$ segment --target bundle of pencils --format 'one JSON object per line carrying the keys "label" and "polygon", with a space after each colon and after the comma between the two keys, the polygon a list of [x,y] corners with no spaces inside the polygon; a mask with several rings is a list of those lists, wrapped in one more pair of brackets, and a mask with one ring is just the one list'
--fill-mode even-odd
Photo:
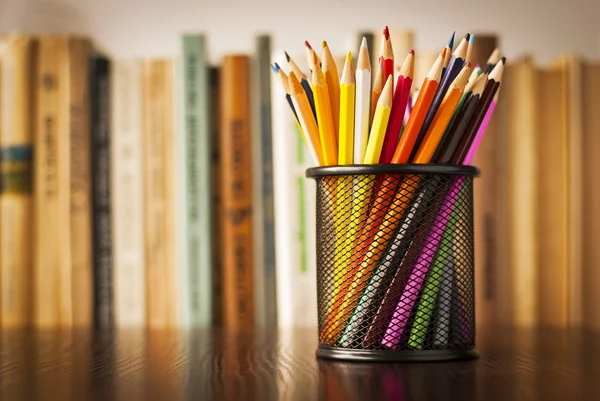
{"label": "bundle of pencils", "polygon": [[[372,68],[365,38],[361,43],[356,66],[349,51],[340,78],[329,46],[323,41],[321,60],[309,44],[305,42],[310,77],[305,76],[295,62],[288,56],[289,74],[275,63],[273,69],[283,85],[288,103],[317,166],[364,164],[437,164],[470,165],[497,104],[505,60],[495,50],[484,68],[472,66],[469,60],[475,37],[467,34],[453,50],[454,34],[429,71],[413,104],[411,97],[415,52],[411,50],[396,70],[388,27],[383,32],[379,61]],[[334,277],[336,287],[320,337],[326,344],[347,346],[379,344],[396,349],[406,340],[411,348],[423,348],[423,336],[417,335],[430,326],[433,301],[440,297],[443,279],[437,250],[452,239],[452,230],[446,230],[459,193],[463,190],[463,180],[459,178],[445,189],[446,199],[435,206],[437,211],[422,241],[405,240],[412,219],[402,219],[404,215],[425,216],[424,205],[430,205],[435,186],[426,186],[415,176],[370,177],[353,199],[352,218],[363,223],[352,225],[341,241],[336,238],[336,252],[352,253],[345,264],[336,262]],[[410,252],[420,256],[410,266],[397,266],[398,254]],[[398,268],[408,272],[403,280],[396,280]],[[442,327],[438,340],[444,342],[443,334],[449,331]]]}

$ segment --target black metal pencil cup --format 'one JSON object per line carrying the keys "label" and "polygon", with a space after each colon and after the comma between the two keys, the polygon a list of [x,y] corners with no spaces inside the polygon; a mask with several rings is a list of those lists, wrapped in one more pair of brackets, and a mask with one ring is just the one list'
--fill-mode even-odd
{"label": "black metal pencil cup", "polygon": [[475,358],[475,316],[473,198],[473,178],[479,174],[475,167],[440,165],[354,165],[349,166],[322,167],[307,169],[306,176],[315,179],[317,184],[317,283],[319,340],[317,357],[362,361],[433,361]]}

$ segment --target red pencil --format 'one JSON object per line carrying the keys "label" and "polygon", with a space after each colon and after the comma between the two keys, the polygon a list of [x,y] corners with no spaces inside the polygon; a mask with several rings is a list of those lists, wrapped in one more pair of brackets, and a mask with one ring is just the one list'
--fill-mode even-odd
{"label": "red pencil", "polygon": [[387,82],[388,77],[392,75],[392,80],[393,82],[394,68],[394,57],[390,35],[387,25],[384,29],[383,34],[380,55],[379,62],[381,66],[383,73],[382,82]]}
{"label": "red pencil", "polygon": [[383,164],[391,163],[395,151],[398,144],[398,140],[403,121],[412,84],[414,72],[414,50],[411,50],[407,56],[401,69],[400,69],[393,97],[392,109],[385,136],[382,151],[379,162]]}

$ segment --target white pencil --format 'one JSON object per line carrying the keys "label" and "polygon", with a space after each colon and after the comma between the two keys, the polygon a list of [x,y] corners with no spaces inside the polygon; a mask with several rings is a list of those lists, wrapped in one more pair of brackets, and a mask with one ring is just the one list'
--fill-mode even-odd
{"label": "white pencil", "polygon": [[369,55],[366,38],[363,38],[360,48],[355,75],[356,79],[355,121],[354,128],[354,164],[361,164],[364,159],[368,142],[369,132],[370,110],[371,88],[371,69]]}

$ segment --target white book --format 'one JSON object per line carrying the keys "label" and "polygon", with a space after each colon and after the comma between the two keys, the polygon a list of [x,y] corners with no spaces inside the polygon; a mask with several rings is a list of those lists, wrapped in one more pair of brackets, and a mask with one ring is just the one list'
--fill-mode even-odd
{"label": "white book", "polygon": [[[316,271],[316,213],[315,209],[316,199],[316,185],[314,181],[305,177],[305,170],[314,165],[285,97],[285,93],[274,75],[272,83],[273,159],[275,211],[277,303],[278,327],[309,326],[317,326]],[[282,67],[286,65],[284,57],[274,57]],[[273,53],[282,56],[284,51]],[[301,55],[293,59],[302,60]]]}
{"label": "white book", "polygon": [[142,149],[141,108],[141,80],[139,63],[132,61],[114,61],[113,66],[112,95],[112,136],[111,141],[112,177],[113,255],[113,272],[115,304],[115,316],[117,327],[144,325],[146,320],[145,301],[145,275],[143,226]]}

